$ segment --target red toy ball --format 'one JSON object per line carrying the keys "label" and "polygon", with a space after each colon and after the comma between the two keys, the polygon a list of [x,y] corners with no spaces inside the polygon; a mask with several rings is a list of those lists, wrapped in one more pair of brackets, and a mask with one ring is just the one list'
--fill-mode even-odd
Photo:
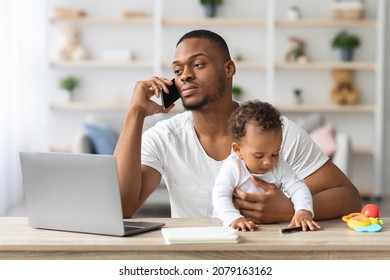
{"label": "red toy ball", "polygon": [[367,204],[362,208],[361,213],[366,215],[367,217],[378,218],[380,217],[379,207],[377,205],[373,204]]}

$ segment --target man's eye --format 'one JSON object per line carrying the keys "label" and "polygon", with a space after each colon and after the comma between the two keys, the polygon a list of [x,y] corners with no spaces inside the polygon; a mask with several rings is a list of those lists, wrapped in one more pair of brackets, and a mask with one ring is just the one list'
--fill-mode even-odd
{"label": "man's eye", "polygon": [[176,75],[180,75],[182,72],[182,70],[180,69],[176,69],[172,72]]}
{"label": "man's eye", "polygon": [[200,68],[203,67],[204,64],[202,63],[198,63],[194,64],[195,69],[196,68]]}

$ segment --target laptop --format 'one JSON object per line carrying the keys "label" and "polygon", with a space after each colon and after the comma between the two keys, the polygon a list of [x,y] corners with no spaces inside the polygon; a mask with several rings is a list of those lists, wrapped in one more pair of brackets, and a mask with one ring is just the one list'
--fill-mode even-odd
{"label": "laptop", "polygon": [[124,221],[122,211],[115,157],[111,155],[76,154],[66,153],[35,152],[20,152],[20,156],[26,207],[29,225],[34,228],[78,232],[117,236],[128,236],[158,229],[166,225],[162,223],[146,222]]}

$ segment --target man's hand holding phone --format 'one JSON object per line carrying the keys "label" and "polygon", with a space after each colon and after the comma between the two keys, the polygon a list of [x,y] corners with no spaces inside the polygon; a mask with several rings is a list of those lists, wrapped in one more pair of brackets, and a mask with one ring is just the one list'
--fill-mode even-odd
{"label": "man's hand holding phone", "polygon": [[168,109],[173,103],[179,99],[180,99],[180,94],[175,84],[175,79],[172,79],[172,85],[168,86],[168,93],[164,92],[164,90],[161,90],[161,99],[162,105],[164,109]]}
{"label": "man's hand holding phone", "polygon": [[[173,100],[164,104],[166,105],[170,103],[171,108],[168,106],[164,107],[151,99],[154,96],[162,99],[170,94],[165,94],[165,91],[177,91],[173,79],[172,81],[165,78],[157,77],[153,77],[149,80],[141,81],[137,82],[136,86],[134,90],[130,107],[135,108],[142,109],[147,117],[148,116],[159,113],[165,113],[169,112],[172,108]],[[173,95],[169,97],[173,97]]]}

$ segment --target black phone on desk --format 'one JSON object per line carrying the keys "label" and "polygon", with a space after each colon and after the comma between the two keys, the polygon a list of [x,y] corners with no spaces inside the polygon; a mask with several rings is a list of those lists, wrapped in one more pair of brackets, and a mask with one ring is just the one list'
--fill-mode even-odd
{"label": "black phone on desk", "polygon": [[165,93],[162,89],[161,92],[161,99],[163,108],[165,109],[172,105],[173,103],[179,99],[180,99],[180,94],[175,84],[175,79],[172,79],[173,84],[169,86],[167,86],[168,88],[169,93]]}

